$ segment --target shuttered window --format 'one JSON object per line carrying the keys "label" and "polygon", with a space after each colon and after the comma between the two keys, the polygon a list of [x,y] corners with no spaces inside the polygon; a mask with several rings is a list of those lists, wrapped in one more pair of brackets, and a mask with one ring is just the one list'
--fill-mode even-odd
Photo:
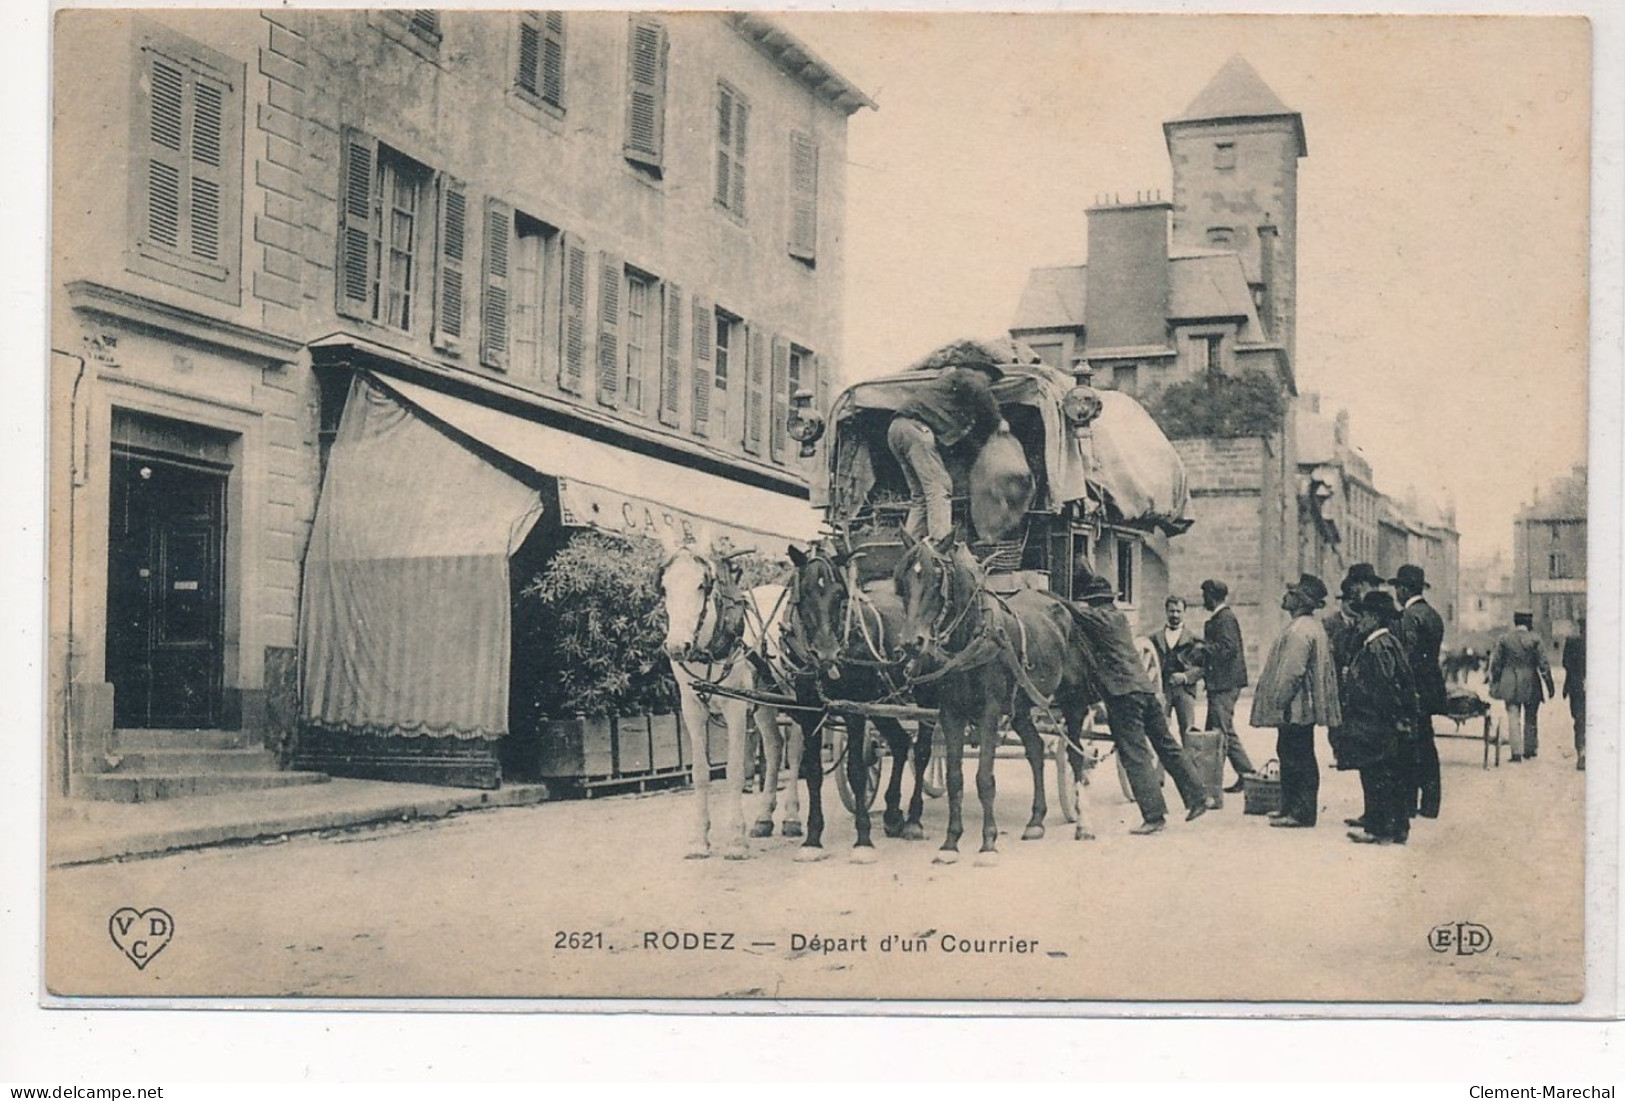
{"label": "shuttered window", "polygon": [[557,229],[516,212],[514,249],[512,254],[511,307],[509,326],[511,340],[510,371],[529,380],[555,377],[548,370],[555,351],[552,334],[556,331],[552,320],[558,305],[557,272]]}
{"label": "shuttered window", "polygon": [[438,11],[426,9],[408,10],[404,13],[410,30],[421,39],[432,45],[438,45],[441,40],[440,16]]}
{"label": "shuttered window", "polygon": [[618,258],[608,253],[600,253],[598,259],[597,401],[611,408],[619,406],[621,361],[620,352],[624,267]]}
{"label": "shuttered window", "polygon": [[630,20],[627,116],[624,152],[627,159],[658,174],[662,167],[663,157],[668,41],[666,28],[662,23],[633,15]]}
{"label": "shuttered window", "polygon": [[407,332],[423,331],[421,306],[418,300],[432,173],[425,167],[376,142],[368,135],[352,130],[345,133],[336,285],[338,312]]}
{"label": "shuttered window", "polygon": [[[718,307],[714,312],[714,351],[711,420],[713,438],[738,444],[741,440],[740,434],[732,429],[739,427],[741,422],[738,411],[730,419],[730,410],[744,409],[745,380],[743,369],[746,363],[746,343],[743,321]],[[735,395],[730,399],[730,387]]]}
{"label": "shuttered window", "polygon": [[790,136],[790,220],[788,250],[791,256],[810,263],[815,262],[817,249],[817,208],[818,148],[809,135],[797,132]]}
{"label": "shuttered window", "polygon": [[661,378],[658,414],[660,422],[670,427],[680,427],[682,401],[684,390],[685,324],[684,299],[681,287],[668,282],[663,285],[662,308],[662,341]]}
{"label": "shuttered window", "polygon": [[486,201],[484,245],[482,264],[481,362],[486,366],[498,370],[507,370],[510,362],[510,330],[513,235],[514,219],[512,207],[494,198]]}
{"label": "shuttered window", "polygon": [[716,203],[737,217],[744,218],[746,214],[746,159],[749,106],[736,90],[724,82],[718,84],[717,107],[717,167],[714,196]]}
{"label": "shuttered window", "polygon": [[707,301],[695,294],[691,302],[692,366],[691,426],[695,435],[703,437],[710,434],[713,381],[712,363],[713,358],[714,315]]}
{"label": "shuttered window", "polygon": [[562,269],[560,284],[560,368],[559,385],[563,391],[580,397],[585,391],[587,340],[588,251],[581,240],[573,235],[565,234],[560,250]]}
{"label": "shuttered window", "polygon": [[243,158],[242,143],[242,65],[157,28],[143,36],[136,76],[135,109],[132,113],[131,231],[135,246],[132,261],[136,269],[226,301],[238,301]]}
{"label": "shuttered window", "polygon": [[563,109],[564,99],[565,16],[562,12],[529,12],[520,13],[518,70],[515,84],[526,97]]}

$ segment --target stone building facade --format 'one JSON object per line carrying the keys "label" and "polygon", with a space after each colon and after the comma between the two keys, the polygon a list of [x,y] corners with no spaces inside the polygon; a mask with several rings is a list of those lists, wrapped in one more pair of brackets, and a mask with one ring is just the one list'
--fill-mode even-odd
{"label": "stone building facade", "polygon": [[1520,510],[1513,524],[1512,598],[1514,610],[1532,613],[1535,632],[1552,644],[1578,631],[1578,619],[1586,615],[1588,511],[1588,481],[1586,465],[1576,464],[1568,475],[1555,481]]}
{"label": "stone building facade", "polygon": [[777,535],[806,507],[808,469],[783,427],[795,391],[827,395],[839,381],[846,120],[871,101],[770,19],[752,14],[537,13],[408,10],[74,11],[59,14],[58,56],[96,57],[96,66],[57,64],[54,97],[50,684],[51,774],[57,790],[94,794],[94,779],[128,760],[133,732],[205,731],[219,745],[285,747],[299,721],[296,669],[303,573],[329,449],[358,376],[418,387],[490,424],[489,412],[562,434],[536,465],[556,524],[577,437],[627,457],[573,498],[579,523],[672,524],[661,497],[673,478],[708,478],[728,492],[681,504],[706,523]]}

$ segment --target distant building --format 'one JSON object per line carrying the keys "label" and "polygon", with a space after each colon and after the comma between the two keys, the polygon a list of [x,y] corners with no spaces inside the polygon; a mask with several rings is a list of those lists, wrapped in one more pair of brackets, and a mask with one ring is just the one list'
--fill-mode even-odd
{"label": "distant building", "polygon": [[[1056,367],[1089,370],[1094,386],[1131,393],[1150,404],[1170,384],[1217,375],[1261,374],[1280,390],[1289,412],[1277,431],[1236,438],[1194,437],[1174,440],[1189,477],[1193,526],[1190,535],[1170,543],[1166,565],[1169,589],[1197,603],[1199,582],[1213,576],[1227,581],[1254,662],[1284,619],[1277,605],[1285,584],[1297,576],[1297,469],[1291,420],[1295,302],[1297,160],[1307,153],[1301,116],[1283,105],[1241,57],[1229,61],[1182,114],[1163,125],[1174,178],[1171,202],[1139,195],[1133,202],[1099,202],[1088,210],[1087,264],[1033,270],[1010,329]],[[1140,607],[1142,630],[1160,621],[1160,609]]]}
{"label": "distant building", "polygon": [[[208,731],[212,745],[264,746],[328,771],[491,784],[507,711],[509,555],[535,568],[571,531],[586,526],[680,538],[724,534],[767,551],[810,523],[806,465],[786,436],[786,407],[797,388],[827,396],[840,381],[847,118],[871,100],[769,18],[757,14],[387,10],[80,10],[63,12],[56,26],[52,443],[51,770],[59,789],[92,792],[132,745],[193,748],[177,730]],[[354,615],[328,598],[338,569],[401,588],[377,607],[426,623]],[[452,627],[414,597],[437,596],[466,618],[475,577],[492,615]],[[330,460],[348,430],[369,464],[339,472]],[[481,712],[435,708],[477,682]],[[312,684],[349,699],[338,711],[312,712]],[[405,655],[396,627],[420,635]]]}
{"label": "distant building", "polygon": [[1471,647],[1481,653],[1485,653],[1496,635],[1511,627],[1514,608],[1511,565],[1499,550],[1491,556],[1461,565],[1459,590],[1461,605],[1458,619],[1459,627],[1458,644],[1463,647]]}
{"label": "distant building", "polygon": [[1586,465],[1577,463],[1568,474],[1540,492],[1518,513],[1513,526],[1512,598],[1515,610],[1533,613],[1535,631],[1551,643],[1577,632],[1577,620],[1586,613],[1588,482]]}
{"label": "distant building", "polygon": [[1383,497],[1376,488],[1370,463],[1351,443],[1348,411],[1340,410],[1334,419],[1321,415],[1319,394],[1301,394],[1295,413],[1298,467],[1300,561],[1302,569],[1322,577],[1333,588],[1350,566],[1359,562],[1377,564],[1379,524],[1383,509]]}

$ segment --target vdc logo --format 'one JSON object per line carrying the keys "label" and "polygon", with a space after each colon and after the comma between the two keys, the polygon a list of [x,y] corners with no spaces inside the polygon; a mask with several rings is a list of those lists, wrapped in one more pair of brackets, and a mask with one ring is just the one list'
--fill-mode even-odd
{"label": "vdc logo", "polygon": [[1463,956],[1473,955],[1487,951],[1493,943],[1491,931],[1485,926],[1470,922],[1456,922],[1437,925],[1428,933],[1428,945],[1435,953],[1446,953],[1454,950],[1455,954]]}

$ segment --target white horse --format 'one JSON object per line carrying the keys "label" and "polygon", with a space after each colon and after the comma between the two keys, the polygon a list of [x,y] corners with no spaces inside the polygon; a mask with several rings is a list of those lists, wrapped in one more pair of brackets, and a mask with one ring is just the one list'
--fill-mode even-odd
{"label": "white horse", "polygon": [[[711,855],[710,759],[707,747],[707,725],[712,716],[722,719],[728,732],[726,779],[717,819],[720,849],[726,859],[747,858],[742,802],[747,776],[748,723],[753,716],[762,743],[765,771],[761,803],[749,836],[768,837],[773,831],[780,766],[785,750],[776,708],[716,693],[703,700],[692,686],[698,680],[738,691],[765,687],[757,662],[780,663],[783,659],[781,633],[786,604],[784,585],[766,585],[744,592],[729,561],[718,553],[704,554],[686,546],[673,553],[662,566],[660,580],[668,621],[665,647],[680,694],[682,722],[689,741],[697,809],[696,831],[686,855],[693,860]],[[802,835],[798,784],[788,785],[782,831],[788,838]],[[800,724],[792,724],[788,760],[801,762],[803,733]]]}

